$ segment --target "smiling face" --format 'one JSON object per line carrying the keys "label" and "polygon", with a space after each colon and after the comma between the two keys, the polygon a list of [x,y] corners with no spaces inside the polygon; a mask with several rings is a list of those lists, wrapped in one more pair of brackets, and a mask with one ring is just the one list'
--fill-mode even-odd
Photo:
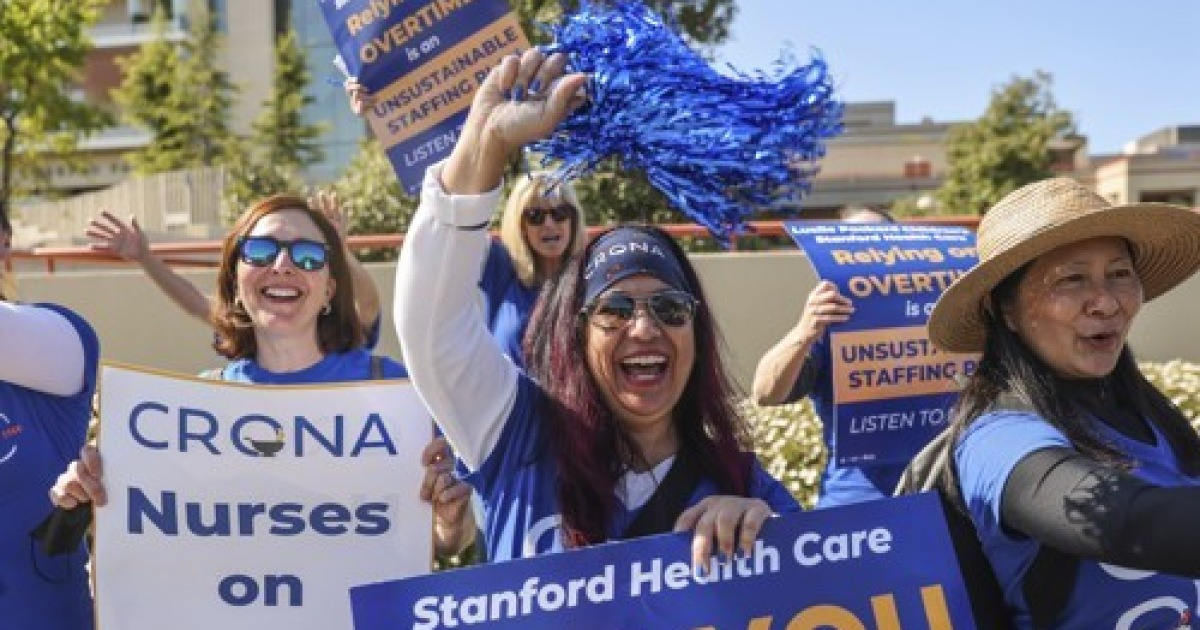
{"label": "smiling face", "polygon": [[[236,265],[237,296],[254,325],[256,335],[283,336],[301,336],[316,340],[317,323],[322,309],[332,297],[336,288],[328,264],[318,270],[306,271],[296,266],[287,250],[283,248],[273,262],[265,266],[256,266],[239,259]],[[250,237],[267,236],[286,242],[303,239],[324,243],[325,239],[321,231],[303,210],[284,210],[264,215],[248,233]]]}
{"label": "smiling face", "polygon": [[1124,346],[1130,326],[1143,301],[1142,287],[1125,241],[1115,237],[1102,237],[1067,245],[1046,253],[1034,261],[1018,285],[1015,298],[1003,307],[1004,322],[1045,362],[1062,378],[1098,378],[1106,376],[1113,370]]}
{"label": "smiling face", "polygon": [[[570,204],[559,195],[546,195],[536,194],[531,196],[522,215],[522,233],[540,269],[557,266],[570,246],[575,211],[570,208]],[[564,213],[560,213],[562,220],[556,219],[554,209],[568,210]],[[531,215],[540,220],[540,225],[531,220]]]}
{"label": "smiling face", "polygon": [[[642,302],[638,307],[632,320],[624,326],[613,329],[600,328],[589,320],[583,324],[585,328],[587,365],[612,413],[626,430],[634,431],[671,422],[672,414],[688,382],[695,360],[695,341],[693,324],[690,318],[683,326],[666,326],[658,322]],[[598,300],[609,294],[620,293],[636,298],[644,298],[658,292],[672,289],[669,285],[651,276],[641,275],[620,280],[599,296]]]}

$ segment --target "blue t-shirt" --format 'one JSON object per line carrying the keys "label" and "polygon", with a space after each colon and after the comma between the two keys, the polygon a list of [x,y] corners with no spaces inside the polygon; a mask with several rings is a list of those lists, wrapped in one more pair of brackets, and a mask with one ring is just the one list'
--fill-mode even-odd
{"label": "blue t-shirt", "polygon": [[834,457],[836,434],[834,430],[833,385],[830,369],[831,359],[828,333],[824,333],[812,347],[806,360],[810,365],[803,368],[815,371],[810,390],[805,389],[804,379],[798,378],[784,403],[796,402],[807,396],[812,400],[815,411],[822,422],[823,440],[827,450],[827,463],[819,483],[817,509],[841,506],[891,496],[905,467],[901,464],[889,464],[865,467],[856,466],[838,467]]}
{"label": "blue t-shirt", "polygon": [[[230,362],[221,371],[222,380],[246,383],[280,385],[340,382],[368,380],[372,379],[371,368],[371,351],[359,348],[347,352],[329,354],[312,366],[295,372],[277,373],[269,371],[250,359],[241,359]],[[403,365],[387,357],[382,357],[382,377],[387,378],[408,378],[407,370]]]}
{"label": "blue t-shirt", "polygon": [[[363,330],[364,335],[363,348],[369,351],[373,351],[378,345],[381,335],[382,313],[372,321],[370,325],[364,327]],[[214,331],[213,335],[215,344],[220,341],[220,335]]]}
{"label": "blue t-shirt", "polygon": [[[996,573],[1018,627],[1031,628],[1029,612],[1022,593],[1023,577],[1038,551],[1040,543],[1000,525],[1000,502],[1006,481],[1018,462],[1032,452],[1046,448],[1073,448],[1065,435],[1036,415],[1028,412],[999,411],[985,414],[967,428],[956,447],[955,456],[963,496],[985,551]],[[1080,559],[1077,580],[1058,628],[1133,628],[1138,629],[1179,628],[1185,611],[1193,620],[1200,610],[1200,581],[1156,572],[1128,569]],[[1200,484],[1200,480],[1181,473],[1177,458],[1163,435],[1154,429],[1156,444],[1150,445],[1130,438],[1097,421],[1100,435],[1135,462],[1134,474],[1146,482],[1165,487]]]}
{"label": "blue t-shirt", "polygon": [[52,510],[47,493],[58,477],[78,455],[85,441],[96,380],[99,346],[97,335],[88,323],[76,314],[62,307],[42,304],[36,306],[56,311],[68,319],[82,342],[85,361],[84,385],[80,391],[70,396],[55,396],[0,381],[0,629],[85,630],[93,627],[92,604],[85,567],[88,556],[83,544],[76,552],[47,557],[29,534]]}
{"label": "blue t-shirt", "polygon": [[[563,550],[557,495],[557,463],[549,452],[539,406],[545,393],[523,373],[518,379],[516,399],[497,443],[478,469],[466,477],[482,498],[484,505],[484,539],[491,561],[502,561]],[[749,496],[763,499],[776,513],[798,512],[800,506],[781,483],[772,477],[754,460]],[[616,513],[609,529],[610,539],[619,539],[637,515],[637,510],[625,510],[618,499]],[[712,479],[702,478],[689,501],[690,506],[718,492]]]}
{"label": "blue t-shirt", "polygon": [[485,316],[488,329],[504,354],[512,359],[516,365],[523,366],[522,342],[527,326],[540,293],[540,286],[527,287],[520,282],[509,255],[501,243],[492,240],[478,286],[485,293],[487,310]]}

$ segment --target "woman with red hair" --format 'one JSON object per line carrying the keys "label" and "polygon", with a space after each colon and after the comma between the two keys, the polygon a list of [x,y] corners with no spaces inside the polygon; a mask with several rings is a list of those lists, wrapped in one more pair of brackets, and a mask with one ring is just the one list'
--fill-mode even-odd
{"label": "woman with red hair", "polygon": [[[205,375],[227,381],[263,385],[289,385],[406,378],[405,366],[389,358],[375,355],[363,346],[364,332],[356,302],[350,259],[339,232],[324,211],[298,196],[275,195],[256,202],[240,216],[224,240],[211,323],[217,333],[213,348],[230,361],[223,367]],[[420,495],[435,508],[435,550],[441,554],[458,553],[469,541],[473,531],[466,506],[468,492],[450,475],[443,441],[437,438],[428,445],[422,457],[427,469]],[[100,452],[96,447],[87,445],[50,491],[53,504],[67,510],[93,501],[102,506],[106,501]]]}

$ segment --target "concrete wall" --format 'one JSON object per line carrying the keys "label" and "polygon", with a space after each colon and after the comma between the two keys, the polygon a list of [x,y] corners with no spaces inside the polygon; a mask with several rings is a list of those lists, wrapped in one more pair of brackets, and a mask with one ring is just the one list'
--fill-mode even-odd
{"label": "concrete wall", "polygon": [[[112,270],[59,272],[55,274],[23,273],[18,278],[23,301],[56,301],[80,311],[96,328],[101,336],[104,359],[190,373],[223,363],[211,350],[212,335],[203,324],[189,318],[167,301],[141,273],[131,267]],[[794,251],[700,255],[694,257],[724,334],[730,371],[747,390],[759,356],[798,319],[803,301],[816,279],[803,256]],[[1200,275],[1167,295],[1145,306],[1134,327],[1131,344],[1140,359],[1163,361],[1177,358],[1200,363],[1200,338],[1193,323],[1200,310]],[[398,357],[398,347],[390,319],[393,266],[370,265],[383,295],[386,316],[379,352]],[[181,272],[202,287],[213,286],[212,270],[186,270]]]}

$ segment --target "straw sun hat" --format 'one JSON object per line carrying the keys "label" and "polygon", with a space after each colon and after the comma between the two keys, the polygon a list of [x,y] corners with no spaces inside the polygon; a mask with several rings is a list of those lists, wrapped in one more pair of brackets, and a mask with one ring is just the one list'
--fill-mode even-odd
{"label": "straw sun hat", "polygon": [[948,287],[937,303],[928,321],[929,336],[934,343],[945,350],[963,352],[982,350],[985,344],[984,299],[1005,278],[1030,261],[1061,246],[1097,237],[1112,236],[1122,237],[1130,243],[1134,265],[1143,286],[1145,302],[1163,294],[1188,278],[1200,268],[1200,214],[1182,207],[1157,203],[1141,203],[1115,206],[1076,181],[1068,178],[1054,178],[1027,185],[1009,194],[988,212],[980,222],[977,234],[978,264]]}

